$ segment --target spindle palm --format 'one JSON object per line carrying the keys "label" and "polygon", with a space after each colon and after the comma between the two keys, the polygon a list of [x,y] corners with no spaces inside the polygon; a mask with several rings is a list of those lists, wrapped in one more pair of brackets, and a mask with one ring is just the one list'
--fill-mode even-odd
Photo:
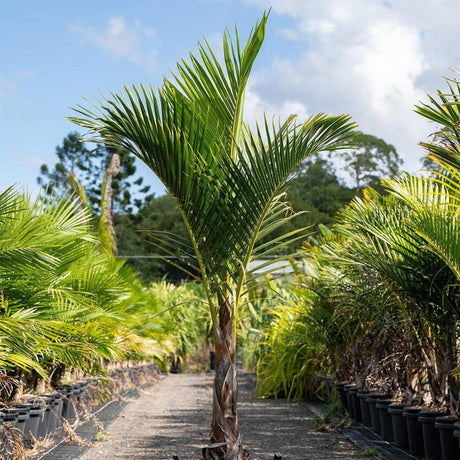
{"label": "spindle palm", "polygon": [[222,64],[207,42],[200,44],[197,56],[190,54],[189,61],[182,60],[178,65],[178,74],[156,91],[145,86],[128,88],[88,107],[76,106],[78,116],[70,119],[95,134],[90,138],[101,140],[110,145],[126,148],[147,164],[163,183],[176,202],[188,229],[190,243],[167,233],[154,235],[155,243],[174,256],[183,269],[198,277],[205,287],[213,324],[216,360],[211,444],[204,451],[205,458],[240,459],[244,456],[239,434],[236,409],[236,326],[250,261],[257,257],[266,257],[296,238],[303,236],[301,231],[287,234],[257,248],[257,240],[293,217],[295,213],[284,200],[283,187],[298,165],[308,156],[321,150],[335,150],[345,146],[355,126],[347,116],[317,115],[298,125],[292,116],[284,123],[275,124],[267,121],[253,132],[242,122],[245,90],[252,66],[264,39],[267,14],[254,28],[244,48],[240,46],[237,32],[232,40],[228,32],[224,35]]}

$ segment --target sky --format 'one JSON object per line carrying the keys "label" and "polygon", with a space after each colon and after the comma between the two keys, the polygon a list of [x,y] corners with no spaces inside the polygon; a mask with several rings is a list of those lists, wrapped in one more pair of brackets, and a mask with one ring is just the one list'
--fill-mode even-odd
{"label": "sky", "polygon": [[[0,0],[0,191],[13,184],[33,194],[37,193],[36,179],[41,164],[55,165],[55,149],[69,132],[82,130],[65,118],[73,115],[71,107],[84,103],[84,99],[117,91],[125,85],[141,84],[160,86],[164,76],[170,77],[177,61],[197,49],[197,42],[205,37],[215,49],[219,49],[225,26],[232,32],[237,25],[241,41],[245,41],[252,27],[265,11],[271,8],[264,44],[253,69],[246,95],[245,118],[250,124],[265,114],[283,118],[295,113],[299,121],[318,112],[351,114],[362,132],[376,136],[394,145],[404,161],[403,169],[413,172],[419,170],[423,150],[417,145],[438,128],[413,112],[414,105],[427,101],[427,95],[446,88],[444,77],[455,77],[453,69],[460,70],[458,23],[460,4],[458,0],[133,0],[77,0],[73,1],[51,0]],[[164,193],[163,186],[144,165],[138,164],[138,170],[157,195]]]}

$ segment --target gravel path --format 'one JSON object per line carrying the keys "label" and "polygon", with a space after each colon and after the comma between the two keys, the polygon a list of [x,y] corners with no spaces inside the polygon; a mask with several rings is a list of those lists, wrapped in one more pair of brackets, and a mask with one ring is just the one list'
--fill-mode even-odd
{"label": "gravel path", "polygon": [[[118,417],[107,429],[105,439],[89,449],[79,460],[149,459],[172,460],[172,453],[177,453],[180,460],[201,460],[200,452],[202,447],[207,445],[212,406],[212,377],[200,374],[169,374],[162,377],[156,386],[150,388],[137,399],[130,402]],[[255,399],[251,397],[254,387],[252,377],[244,374],[240,379],[239,402],[239,412],[240,428],[246,448],[255,457],[259,457],[264,460],[272,460],[275,452],[280,452],[283,456],[283,460],[322,459],[336,459],[347,460],[356,459],[356,448],[339,433],[315,431],[313,417],[308,410],[304,402],[290,403],[283,400],[269,400]]]}

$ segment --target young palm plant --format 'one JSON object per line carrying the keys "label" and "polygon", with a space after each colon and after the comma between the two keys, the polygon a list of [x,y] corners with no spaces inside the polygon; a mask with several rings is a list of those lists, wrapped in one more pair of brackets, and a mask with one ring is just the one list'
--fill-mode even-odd
{"label": "young palm plant", "polygon": [[310,155],[320,151],[345,148],[355,126],[348,116],[317,115],[298,125],[291,116],[284,124],[267,123],[253,132],[242,122],[245,90],[252,66],[264,39],[267,16],[265,14],[252,31],[245,47],[241,48],[237,32],[233,40],[226,31],[223,41],[223,65],[208,44],[200,45],[198,56],[191,54],[188,62],[184,60],[178,64],[178,74],[171,80],[166,80],[157,93],[151,88],[133,86],[89,108],[78,106],[75,110],[79,115],[70,119],[94,133],[94,137],[113,146],[122,146],[144,161],[160,179],[176,202],[187,227],[191,243],[182,241],[173,235],[165,234],[157,235],[156,240],[184,269],[196,275],[204,286],[212,320],[216,357],[216,371],[213,402],[213,418],[209,445],[204,451],[205,459],[243,459],[244,452],[238,429],[236,371],[236,328],[239,308],[244,294],[249,263],[256,257],[266,258],[299,236],[302,232],[287,234],[257,249],[257,240],[266,235],[294,216],[294,212],[284,200],[283,187],[301,162]]}

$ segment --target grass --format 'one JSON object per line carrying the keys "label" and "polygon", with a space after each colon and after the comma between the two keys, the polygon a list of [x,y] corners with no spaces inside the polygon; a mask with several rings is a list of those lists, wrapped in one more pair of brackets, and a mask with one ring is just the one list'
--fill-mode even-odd
{"label": "grass", "polygon": [[378,449],[374,448],[370,448],[356,453],[356,456],[360,457],[364,457],[369,458],[376,457],[378,456],[380,452]]}

